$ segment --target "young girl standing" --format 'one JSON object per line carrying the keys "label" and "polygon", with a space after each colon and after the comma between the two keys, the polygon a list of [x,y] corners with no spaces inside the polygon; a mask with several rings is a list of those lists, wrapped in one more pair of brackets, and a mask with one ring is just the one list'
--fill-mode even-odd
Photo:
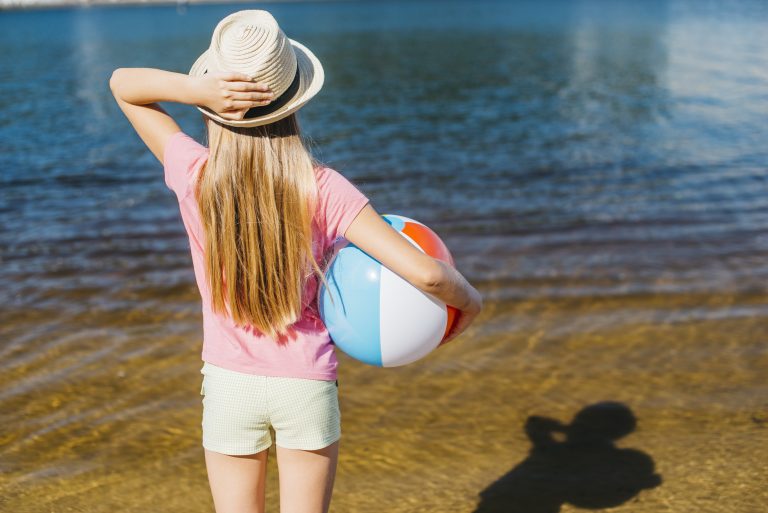
{"label": "young girl standing", "polygon": [[[135,130],[164,167],[166,185],[175,193],[189,241],[196,280],[201,294],[204,329],[202,358],[203,442],[208,477],[217,513],[263,513],[265,474],[272,427],[276,437],[281,513],[328,512],[333,486],[341,433],[338,400],[337,361],[329,334],[319,315],[316,296],[323,273],[323,258],[337,237],[345,238],[420,289],[461,310],[447,341],[464,331],[483,307],[480,295],[454,268],[419,251],[382,219],[361,191],[335,170],[313,159],[300,132],[295,112],[319,91],[325,78],[321,63],[309,49],[286,37],[267,10],[243,10],[225,17],[215,28],[210,46],[195,62],[188,75],[149,68],[122,68],[115,70],[109,82],[116,100]],[[156,103],[164,101],[195,105],[203,114],[209,147],[197,143]]]}

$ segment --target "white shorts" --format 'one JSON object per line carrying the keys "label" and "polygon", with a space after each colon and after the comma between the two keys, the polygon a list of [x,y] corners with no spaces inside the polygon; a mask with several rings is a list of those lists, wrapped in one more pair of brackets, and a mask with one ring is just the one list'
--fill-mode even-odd
{"label": "white shorts", "polygon": [[257,453],[272,446],[270,427],[274,429],[277,446],[293,449],[314,450],[328,446],[340,438],[341,434],[338,394],[338,385],[336,381],[259,375],[243,373],[222,368],[205,362],[201,370],[203,377],[201,391],[203,407],[202,425],[203,431],[202,446],[209,450],[230,455],[243,455]]}

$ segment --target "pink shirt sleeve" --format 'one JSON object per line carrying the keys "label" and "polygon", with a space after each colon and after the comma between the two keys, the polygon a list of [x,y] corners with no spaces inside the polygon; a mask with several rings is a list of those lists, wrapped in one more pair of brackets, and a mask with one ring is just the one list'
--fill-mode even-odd
{"label": "pink shirt sleeve", "polygon": [[343,237],[347,228],[363,207],[369,202],[369,198],[345,177],[330,167],[320,167],[317,172],[317,177],[319,193],[319,208],[325,223],[325,232],[326,240],[331,242],[339,237]]}
{"label": "pink shirt sleeve", "polygon": [[166,143],[164,151],[164,163],[165,183],[171,190],[175,192],[179,200],[183,199],[192,189],[195,173],[207,159],[209,153],[208,148],[200,144],[181,130],[170,136]]}

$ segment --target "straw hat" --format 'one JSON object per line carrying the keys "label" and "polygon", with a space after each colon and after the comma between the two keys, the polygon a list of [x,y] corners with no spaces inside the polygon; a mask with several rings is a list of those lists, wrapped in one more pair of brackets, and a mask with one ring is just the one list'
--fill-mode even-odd
{"label": "straw hat", "polygon": [[196,106],[203,114],[226,125],[242,127],[258,126],[274,122],[293,113],[310,100],[323,87],[324,73],[321,63],[311,51],[298,42],[286,37],[271,14],[263,10],[242,10],[231,14],[220,21],[214,30],[210,47],[200,55],[190,69],[189,75],[200,76],[208,72],[233,71],[244,73],[250,76],[256,81],[268,84],[274,95],[274,100],[266,105],[249,109],[242,120],[225,119],[206,107]]}

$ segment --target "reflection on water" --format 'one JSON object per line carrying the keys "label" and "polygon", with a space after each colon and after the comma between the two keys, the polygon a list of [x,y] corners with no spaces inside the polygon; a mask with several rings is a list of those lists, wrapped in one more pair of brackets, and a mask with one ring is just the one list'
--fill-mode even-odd
{"label": "reflection on water", "polygon": [[[384,370],[367,368],[341,356],[340,386],[344,439],[334,501],[337,511],[458,511],[504,511],[502,503],[536,503],[541,511],[613,507],[620,511],[757,511],[766,501],[768,418],[765,335],[768,331],[768,192],[766,186],[768,91],[768,40],[763,35],[768,9],[763,2],[744,0],[721,5],[682,0],[640,2],[599,0],[532,2],[448,0],[269,4],[288,34],[312,48],[324,63],[328,80],[321,94],[302,111],[302,123],[317,145],[318,155],[360,185],[380,212],[401,213],[428,223],[445,239],[460,268],[487,298],[483,316],[465,336],[414,366]],[[162,182],[162,169],[128,125],[110,95],[107,80],[115,67],[150,66],[184,72],[208,45],[215,22],[241,5],[191,6],[178,12],[175,7],[119,7],[3,13],[0,20],[0,240],[0,509],[16,512],[146,510],[189,511],[191,503],[210,505],[200,443],[199,365],[201,320],[186,239],[173,196]],[[562,430],[598,404],[616,405],[612,414],[638,424],[594,453],[569,444],[563,432],[519,429],[543,419]],[[186,130],[202,140],[199,113],[191,107],[167,105]],[[276,469],[271,455],[268,500],[276,512]],[[550,433],[555,452],[533,440]]]}

